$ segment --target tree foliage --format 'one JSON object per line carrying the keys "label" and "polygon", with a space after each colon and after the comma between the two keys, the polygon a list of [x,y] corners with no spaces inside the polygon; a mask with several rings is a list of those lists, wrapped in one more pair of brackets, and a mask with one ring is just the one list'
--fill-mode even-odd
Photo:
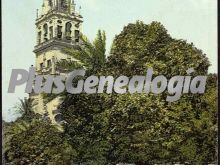
{"label": "tree foliage", "polygon": [[[80,149],[79,153],[84,151],[80,158],[84,162],[105,160],[103,161],[114,164],[121,162],[144,164],[179,162],[188,162],[192,164],[201,164],[215,161],[216,157],[216,109],[216,92],[215,76],[209,74],[209,78],[212,83],[208,82],[206,95],[199,95],[185,94],[179,101],[172,103],[166,102],[165,97],[167,93],[158,95],[146,94],[127,94],[119,95],[115,94],[89,95],[68,95],[64,101],[62,108],[63,119],[69,123],[64,126],[66,133],[72,136],[73,143],[78,142]],[[120,75],[144,75],[149,67],[154,68],[155,75],[162,74],[169,78],[175,75],[186,75],[186,70],[193,67],[196,71],[196,74],[207,75],[208,68],[210,64],[205,54],[191,43],[187,43],[187,41],[175,39],[170,36],[165,28],[159,22],[153,22],[148,25],[141,22],[127,25],[120,34],[116,36],[112,46],[111,53],[103,67],[98,72],[99,75],[112,75],[116,77]],[[99,160],[93,155],[101,155]],[[206,100],[207,95],[211,97]],[[97,123],[101,125],[98,128]],[[102,150],[97,152],[98,148]]]}
{"label": "tree foliage", "polygon": [[[57,130],[57,128],[49,124],[44,121],[35,120],[30,123],[26,123],[26,128],[24,128],[19,132],[13,135],[10,140],[10,145],[9,143],[10,148],[6,148],[5,153],[5,158],[6,164],[71,164],[71,158],[75,156],[75,152],[70,144],[69,146],[68,139],[63,134]],[[15,129],[21,122],[17,122],[13,124],[7,129]],[[9,132],[6,132],[6,137],[10,137]]]}
{"label": "tree foliage", "polygon": [[[70,69],[72,69],[75,68],[79,66],[84,67],[88,70],[92,70],[94,72],[97,70],[99,70],[105,62],[106,58],[105,51],[106,53],[106,36],[104,31],[99,30],[95,39],[93,42],[89,41],[89,39],[85,36],[81,35],[81,38],[82,46],[81,46],[77,49],[73,48],[71,49],[67,48],[63,50],[64,52],[65,53],[69,55],[75,59],[78,66],[74,65],[69,65],[74,67]],[[64,65],[59,66],[62,68],[63,66]],[[65,68],[66,68],[65,64],[64,67]]]}
{"label": "tree foliage", "polygon": [[14,164],[23,162],[27,164],[31,162],[39,164],[43,163],[52,164],[102,164],[133,163],[138,165],[174,163],[178,162],[192,164],[206,164],[216,162],[217,128],[217,90],[216,86],[217,78],[216,74],[208,74],[208,68],[210,64],[205,54],[191,43],[184,40],[172,38],[162,24],[155,22],[147,25],[142,22],[136,22],[136,23],[125,26],[122,32],[116,36],[113,42],[110,54],[106,59],[105,52],[105,34],[99,31],[95,40],[91,43],[84,36],[83,41],[83,46],[77,50],[69,49],[63,50],[68,54],[75,58],[77,62],[66,61],[60,62],[60,68],[69,71],[75,68],[83,67],[87,69],[87,74],[110,75],[116,77],[120,75],[125,75],[130,77],[134,75],[145,75],[148,68],[151,67],[155,70],[154,75],[162,74],[168,78],[177,75],[187,75],[186,70],[190,68],[195,68],[195,73],[191,76],[200,75],[208,75],[206,90],[204,95],[194,94],[184,94],[178,101],[170,103],[166,101],[167,92],[158,95],[150,94],[118,94],[114,93],[110,94],[83,94],[74,95],[63,93],[64,102],[59,107],[65,124],[63,125],[64,133],[57,132],[55,128],[42,120],[32,121],[27,121],[23,119],[12,124],[8,130],[20,130],[10,137],[8,147],[5,152],[6,160]]}

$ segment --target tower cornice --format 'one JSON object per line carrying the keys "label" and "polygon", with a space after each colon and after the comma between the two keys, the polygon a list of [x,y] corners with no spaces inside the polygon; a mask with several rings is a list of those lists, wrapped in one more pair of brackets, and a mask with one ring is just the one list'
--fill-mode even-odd
{"label": "tower cornice", "polygon": [[62,12],[54,10],[55,11],[52,11],[45,15],[37,19],[36,18],[36,23],[35,23],[36,25],[40,24],[40,23],[45,21],[46,20],[50,19],[55,16],[55,17],[62,18],[69,20],[70,20],[82,23],[83,21],[82,19],[84,18],[80,15],[73,15],[67,14],[64,12]]}
{"label": "tower cornice", "polygon": [[40,52],[45,52],[45,51],[54,49],[55,48],[60,49],[58,50],[65,48],[75,48],[80,46],[80,43],[77,43],[66,40],[61,40],[54,38],[54,39],[44,42],[36,46],[35,47],[34,51],[33,52],[37,54],[42,53]]}

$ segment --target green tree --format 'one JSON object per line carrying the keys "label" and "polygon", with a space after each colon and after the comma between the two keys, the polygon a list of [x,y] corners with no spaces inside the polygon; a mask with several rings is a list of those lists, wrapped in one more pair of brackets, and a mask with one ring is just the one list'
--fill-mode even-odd
{"label": "green tree", "polygon": [[[49,164],[53,165],[66,164],[71,164],[71,161],[74,156],[75,152],[71,146],[68,142],[68,137],[65,137],[62,133],[57,130],[57,128],[51,125],[46,122],[38,120],[35,120],[28,124],[28,128],[14,135],[10,140],[10,148],[5,150],[4,155],[6,164]],[[5,137],[8,137],[7,132]]]}
{"label": "green tree", "polygon": [[62,116],[66,123],[64,126],[64,131],[67,135],[71,137],[70,141],[77,154],[74,160],[75,163],[80,164],[80,163],[87,164],[85,163],[92,164],[108,164],[106,159],[108,152],[107,152],[109,147],[108,140],[108,136],[106,136],[108,132],[108,127],[106,127],[108,120],[105,110],[106,108],[104,103],[103,105],[104,98],[103,96],[82,94],[78,94],[80,95],[75,95],[67,97],[64,101],[61,108]]}
{"label": "green tree", "polygon": [[6,124],[5,138],[8,138],[8,149],[6,146],[4,152],[6,161],[10,164],[26,164],[30,163],[35,164],[103,164],[132,163],[143,165],[159,163],[174,163],[176,162],[194,164],[207,164],[216,161],[217,127],[217,92],[216,88],[217,76],[214,74],[208,74],[208,68],[210,64],[205,54],[191,43],[185,41],[172,38],[162,24],[155,22],[147,25],[142,22],[136,22],[136,23],[125,26],[122,32],[115,37],[112,47],[110,56],[106,60],[105,51],[105,34],[99,31],[93,44],[85,38],[82,47],[76,50],[70,49],[63,50],[70,55],[75,58],[78,62],[68,61],[64,61],[60,63],[60,68],[69,71],[76,68],[86,67],[87,71],[87,75],[93,74],[100,75],[112,75],[116,77],[120,75],[126,75],[130,77],[134,75],[145,75],[148,68],[151,67],[154,69],[154,75],[162,74],[169,78],[175,75],[187,75],[186,70],[193,67],[196,71],[191,76],[202,75],[207,75],[208,77],[205,95],[193,94],[183,94],[179,100],[171,103],[166,101],[167,92],[158,95],[150,94],[126,94],[120,95],[113,92],[112,94],[93,94],[89,95],[84,93],[77,95],[73,95],[64,93],[64,100],[59,108],[61,111],[64,122],[63,126],[64,132],[60,132],[54,127],[40,118],[29,119],[23,116],[29,116],[31,108],[31,104],[27,104],[22,101],[20,107],[22,113],[22,117],[14,123]]}
{"label": "green tree", "polygon": [[[63,49],[62,51],[68,55],[74,58],[76,60],[65,59],[67,60],[62,60],[57,62],[57,69],[63,73],[68,73],[74,70],[75,69],[81,69],[83,68],[87,70],[87,74],[91,73],[95,73],[99,72],[102,68],[106,61],[106,36],[104,31],[98,30],[97,35],[93,42],[89,41],[89,40],[86,36],[82,35],[80,36],[81,40],[81,45],[76,48],[77,47]],[[44,94],[44,96],[45,102],[49,102],[55,98],[57,97],[57,95],[51,94]],[[64,91],[64,93],[60,94],[60,95],[63,99],[67,95]]]}
{"label": "green tree", "polygon": [[19,103],[16,104],[14,108],[14,109],[19,116],[20,114],[22,119],[23,118],[25,120],[31,120],[35,115],[33,111],[33,107],[35,104],[33,99],[29,98],[25,98],[22,100],[23,99],[19,99]]}
{"label": "green tree", "polygon": [[61,61],[61,65],[59,67],[65,66],[63,67],[66,68],[65,62],[66,63],[69,69],[74,69],[77,67],[83,67],[87,69],[87,70],[91,70],[94,72],[100,69],[105,62],[106,60],[106,54],[105,56],[106,48],[106,36],[104,31],[98,30],[97,36],[93,42],[90,42],[88,38],[85,36],[81,35],[81,46],[80,46],[76,49],[77,48],[73,48],[71,49],[67,48],[63,50],[64,52],[65,53],[73,57],[77,62],[77,64],[71,63],[70,64],[67,62],[65,60],[63,64]]}
{"label": "green tree", "polygon": [[[113,108],[110,109],[109,125],[117,126],[119,130],[111,133],[112,143],[116,143],[117,147],[114,147],[110,154],[113,161],[121,162],[125,161],[138,164],[149,164],[161,162],[163,163],[170,162],[189,162],[192,164],[200,164],[215,161],[215,155],[216,133],[213,129],[216,124],[216,117],[213,112],[217,110],[216,106],[208,107],[216,103],[216,94],[212,92],[209,94],[213,102],[208,102],[200,95],[183,95],[181,99],[173,103],[167,103],[166,100],[167,93],[162,94],[155,97],[150,94],[148,95],[138,94],[135,99],[135,95],[130,96],[129,94],[122,96],[115,95],[116,99]],[[196,71],[195,75],[207,75],[208,69],[210,65],[208,60],[205,54],[191,43],[190,44],[183,40],[172,39],[164,27],[159,22],[153,22],[149,25],[146,25],[141,22],[134,24],[130,24],[115,38],[112,50],[106,65],[106,73],[115,75],[144,75],[149,67],[153,68],[156,75],[162,74],[169,78],[175,75],[186,75],[186,70],[193,67]],[[202,129],[195,128],[195,122],[204,123],[208,129],[205,134]],[[142,111],[149,114],[142,120],[143,115]],[[132,144],[135,144],[137,150],[131,147]],[[213,87],[211,91],[216,90],[216,86],[212,85]],[[137,124],[144,130],[138,129]],[[209,125],[205,124],[209,118]],[[157,112],[155,116],[152,110]],[[141,136],[136,135],[137,131]],[[144,123],[150,123],[148,126]],[[141,100],[141,102],[135,101],[136,100]]]}
{"label": "green tree", "polygon": [[[101,132],[106,131],[101,123],[105,124],[105,117],[102,117],[103,115],[104,108],[98,107],[97,109],[97,105],[100,105],[102,100],[101,96],[93,97],[82,94],[83,95],[71,95],[63,92],[62,96],[64,100],[61,106],[60,105],[61,109],[65,109],[62,114],[64,120],[66,124],[64,126],[64,131],[67,135],[71,137],[70,141],[73,147],[76,151],[76,155],[74,158],[74,163],[85,163],[94,164],[98,163],[103,164],[106,160],[104,154],[107,146],[106,142],[105,137],[100,137]],[[63,71],[68,72],[78,68],[84,68],[87,70],[87,74],[100,72],[104,65],[106,61],[106,54],[105,56],[106,48],[106,38],[105,33],[99,30],[96,37],[93,42],[90,42],[85,36],[81,36],[82,45],[76,49],[77,48],[69,49],[70,48],[62,50],[67,54],[74,58],[77,61],[64,60],[66,61],[59,61],[57,64],[58,68]],[[45,98],[52,100],[49,98],[54,98],[52,94],[51,96],[46,95]],[[82,104],[84,100],[86,104]],[[66,115],[69,117],[72,116],[71,118],[67,118]],[[76,104],[72,105],[73,101]],[[80,110],[80,108],[83,109],[85,110]],[[93,139],[96,137],[98,139]],[[90,104],[87,102],[90,101]]]}
{"label": "green tree", "polygon": [[4,146],[3,148],[4,152],[11,150],[11,146],[12,138],[17,135],[23,132],[23,131],[27,131],[29,129],[30,123],[33,119],[38,119],[36,118],[40,116],[35,115],[32,108],[33,106],[33,101],[34,100],[25,98],[24,100],[20,99],[19,98],[19,103],[16,104],[13,110],[17,113],[16,114],[20,116],[15,122],[9,122],[11,123],[4,122],[3,133]]}
{"label": "green tree", "polygon": [[[216,143],[216,109],[216,94],[214,93],[217,85],[212,83],[211,94],[207,90],[207,95],[183,95],[180,100],[173,103],[166,102],[167,92],[159,95],[145,94],[126,94],[122,95],[114,94],[101,94],[87,95],[83,94],[75,96],[69,95],[65,99],[61,109],[64,120],[68,122],[64,127],[67,134],[71,135],[73,144],[76,142],[79,146],[77,151],[79,160],[88,161],[96,161],[105,160],[105,162],[114,164],[121,162],[144,164],[179,162],[189,162],[192,164],[201,164],[215,161]],[[187,43],[187,41],[175,39],[170,36],[165,28],[159,22],[153,22],[147,25],[142,22],[135,22],[137,23],[127,25],[120,34],[116,36],[112,46],[111,53],[106,62],[98,73],[104,75],[112,75],[116,77],[120,75],[126,75],[130,77],[134,75],[145,75],[147,68],[152,67],[154,70],[154,75],[162,74],[169,78],[175,75],[186,75],[186,70],[193,67],[196,71],[193,76],[198,74],[207,75],[209,62],[205,54],[191,43]],[[207,96],[211,97],[208,102],[204,97]],[[93,69],[87,71],[93,74]],[[95,155],[101,155],[101,157],[95,157]],[[101,147],[103,150],[96,150]],[[206,129],[202,129],[203,124]],[[101,144],[105,143],[104,148]],[[210,81],[215,83],[215,80]]]}
{"label": "green tree", "polygon": [[32,108],[34,104],[33,105],[33,100],[29,99],[20,100],[20,104],[19,102],[15,107],[15,111],[21,115],[16,121],[8,123],[4,121],[3,134],[3,150],[4,164],[64,164],[70,164],[75,153],[71,146],[68,142],[68,137],[63,135],[63,133],[58,131],[57,127],[50,124],[50,122],[44,120],[41,116],[34,113]]}

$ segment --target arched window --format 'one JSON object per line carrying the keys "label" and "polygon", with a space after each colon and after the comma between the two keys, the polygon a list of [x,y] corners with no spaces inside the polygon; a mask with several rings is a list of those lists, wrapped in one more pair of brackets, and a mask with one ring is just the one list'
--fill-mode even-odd
{"label": "arched window", "polygon": [[80,31],[79,30],[75,30],[75,42],[79,42],[80,36]]}
{"label": "arched window", "polygon": [[69,22],[67,22],[65,26],[65,31],[66,39],[70,40],[71,39],[71,35],[72,31],[71,30],[72,24]]}
{"label": "arched window", "polygon": [[45,41],[49,39],[47,37],[48,33],[48,25],[46,24],[43,25],[44,35],[44,39]]}
{"label": "arched window", "polygon": [[53,7],[53,3],[52,0],[49,0],[49,6],[52,7]]}
{"label": "arched window", "polygon": [[47,66],[49,69],[52,65],[52,64],[51,60],[47,60]]}
{"label": "arched window", "polygon": [[60,113],[58,113],[54,118],[57,123],[58,123],[62,122],[63,118],[62,120],[62,114]]}
{"label": "arched window", "polygon": [[59,26],[58,24],[57,29],[57,36],[60,40],[62,37],[62,26]]}

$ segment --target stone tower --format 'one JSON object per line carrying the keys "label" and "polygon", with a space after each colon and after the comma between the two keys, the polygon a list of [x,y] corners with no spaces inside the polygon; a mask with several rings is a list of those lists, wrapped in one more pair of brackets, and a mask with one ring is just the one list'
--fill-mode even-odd
{"label": "stone tower", "polygon": [[[36,55],[36,62],[35,66],[37,74],[47,75],[50,74],[61,74],[58,67],[56,69],[56,62],[67,59],[72,59],[62,51],[65,48],[73,48],[80,44],[80,40],[79,36],[81,31],[82,20],[82,16],[76,12],[74,0],[43,0],[42,11],[40,15],[37,12],[37,17],[35,25],[36,25],[37,41],[34,51]],[[32,94],[31,97],[35,99],[35,104],[34,108],[36,113],[42,114],[47,114],[52,122],[56,122],[54,117],[58,116],[57,107],[60,103],[59,98],[56,98],[50,102],[46,104],[44,100],[42,95],[36,95]]]}

